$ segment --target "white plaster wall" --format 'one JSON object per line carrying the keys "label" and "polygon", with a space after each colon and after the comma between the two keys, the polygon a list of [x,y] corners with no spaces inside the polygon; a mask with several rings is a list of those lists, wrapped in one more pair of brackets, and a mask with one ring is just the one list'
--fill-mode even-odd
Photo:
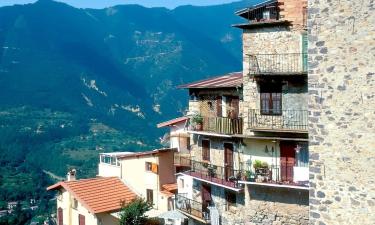
{"label": "white plaster wall", "polygon": [[80,214],[84,216],[85,216],[85,220],[86,224],[91,225],[97,225],[98,223],[97,217],[93,214],[91,214],[78,200],[78,204],[76,208],[72,208],[71,205],[73,198],[71,194],[65,190],[61,189],[62,191],[62,197],[57,199],[57,208],[62,208],[63,210],[63,224],[66,225],[79,225],[79,223],[78,219]]}
{"label": "white plaster wall", "polygon": [[[269,166],[273,165],[279,167],[280,167],[280,152],[279,143],[278,141],[274,142],[270,140],[243,139],[246,146],[243,146],[243,152],[241,161],[244,162],[252,162],[251,166],[251,170],[254,171],[253,165],[255,161],[256,160],[260,160],[263,162],[267,162]],[[268,153],[265,152],[266,145],[268,148]],[[274,152],[272,156],[272,153],[272,145],[274,148]],[[276,174],[274,170],[272,174]],[[250,168],[245,168],[248,169]]]}
{"label": "white plaster wall", "polygon": [[98,168],[98,176],[105,177],[111,177],[115,176],[121,178],[121,167],[119,166],[106,164],[104,163],[99,163]]}
{"label": "white plaster wall", "polygon": [[294,182],[303,181],[309,181],[309,167],[294,167],[293,172],[294,177],[293,180]]}
{"label": "white plaster wall", "polygon": [[[178,189],[178,193],[181,194],[186,194],[186,197],[190,199],[192,199],[193,195],[192,191],[193,183],[193,178],[189,176],[185,175],[178,175],[177,179]],[[182,181],[180,180],[184,180],[184,186],[182,186]]]}

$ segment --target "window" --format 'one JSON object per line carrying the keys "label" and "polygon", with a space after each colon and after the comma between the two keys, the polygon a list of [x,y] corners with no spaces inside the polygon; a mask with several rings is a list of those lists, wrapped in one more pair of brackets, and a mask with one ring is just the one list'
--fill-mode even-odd
{"label": "window", "polygon": [[79,225],[85,225],[85,216],[84,216],[80,214],[79,214],[78,218],[79,222]]}
{"label": "window", "polygon": [[260,91],[260,102],[261,114],[278,115],[282,114],[282,101],[281,84],[277,85],[265,85],[261,86]]}
{"label": "window", "polygon": [[146,198],[147,202],[154,204],[153,203],[153,190],[151,189],[147,189],[146,192]]}
{"label": "window", "polygon": [[208,140],[202,140],[202,159],[208,161],[210,160],[210,141]]}
{"label": "window", "polygon": [[264,12],[263,10],[263,19],[265,20],[269,20],[270,18],[270,11],[269,10],[265,10]]}
{"label": "window", "polygon": [[155,173],[156,175],[158,172],[158,165],[154,163],[148,162],[146,162],[145,165],[145,170],[151,172]]}
{"label": "window", "polygon": [[146,162],[145,165],[145,169],[146,171],[150,171],[151,173],[152,169],[152,163],[150,162]]}

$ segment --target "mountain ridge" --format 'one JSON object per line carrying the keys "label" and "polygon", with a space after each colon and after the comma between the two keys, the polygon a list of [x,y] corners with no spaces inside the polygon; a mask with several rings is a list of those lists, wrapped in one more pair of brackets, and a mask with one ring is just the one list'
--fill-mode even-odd
{"label": "mountain ridge", "polygon": [[[124,5],[111,7],[104,9],[78,9],[68,5],[50,0],[43,0],[32,4],[0,7],[0,93],[0,163],[3,167],[3,174],[20,174],[24,177],[46,176],[43,170],[59,176],[64,176],[67,168],[76,167],[81,178],[95,176],[98,159],[98,153],[108,151],[140,151],[160,147],[158,139],[165,131],[156,129],[156,123],[181,115],[185,110],[187,105],[187,91],[177,90],[176,86],[210,76],[241,70],[242,62],[241,31],[230,26],[242,20],[233,14],[238,8],[248,6],[257,1],[245,1],[216,6],[181,6],[171,10],[164,8],[150,8],[134,5]],[[14,200],[33,197],[42,198],[45,180],[35,187],[28,184],[29,191],[17,189],[17,181],[5,176],[4,182],[0,184],[0,194],[0,200]]]}

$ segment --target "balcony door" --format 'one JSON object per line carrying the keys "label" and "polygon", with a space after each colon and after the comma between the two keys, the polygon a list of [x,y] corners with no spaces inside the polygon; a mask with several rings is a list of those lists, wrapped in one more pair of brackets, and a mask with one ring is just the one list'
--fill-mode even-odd
{"label": "balcony door", "polygon": [[265,83],[267,84],[262,84],[260,88],[260,113],[264,115],[281,115],[282,113],[282,85],[280,84],[269,84]]}
{"label": "balcony door", "polygon": [[238,118],[239,114],[239,97],[237,96],[227,96],[226,99],[226,113],[227,117],[233,119]]}
{"label": "balcony door", "polygon": [[232,143],[224,143],[224,154],[225,172],[225,180],[227,180],[228,181],[231,176],[234,176],[234,172],[233,168],[234,164],[233,159],[233,153],[234,147]]}
{"label": "balcony door", "polygon": [[293,182],[293,171],[296,159],[295,158],[295,144],[291,142],[281,142],[280,145],[280,164],[281,176],[281,180],[284,182]]}
{"label": "balcony door", "polygon": [[207,184],[202,184],[201,188],[202,202],[202,212],[209,212],[208,207],[210,204],[212,199],[211,196],[211,186]]}

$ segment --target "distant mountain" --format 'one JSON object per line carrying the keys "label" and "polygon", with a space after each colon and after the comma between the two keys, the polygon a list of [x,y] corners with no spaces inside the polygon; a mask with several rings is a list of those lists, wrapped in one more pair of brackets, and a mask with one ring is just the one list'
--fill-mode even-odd
{"label": "distant mountain", "polygon": [[78,167],[82,176],[95,175],[98,152],[120,150],[142,150],[159,146],[158,139],[164,132],[156,129],[156,123],[180,115],[186,108],[187,100],[186,91],[175,90],[177,85],[206,77],[233,71],[240,71],[242,67],[241,31],[230,26],[242,20],[233,14],[238,9],[251,5],[257,1],[243,1],[224,5],[204,7],[185,6],[170,10],[163,8],[146,8],[136,5],[117,6],[104,9],[77,9],[65,4],[47,0],[41,0],[33,4],[12,6],[0,8],[0,134],[0,162],[15,168],[25,163],[39,170],[44,170],[62,177],[68,167]]}

